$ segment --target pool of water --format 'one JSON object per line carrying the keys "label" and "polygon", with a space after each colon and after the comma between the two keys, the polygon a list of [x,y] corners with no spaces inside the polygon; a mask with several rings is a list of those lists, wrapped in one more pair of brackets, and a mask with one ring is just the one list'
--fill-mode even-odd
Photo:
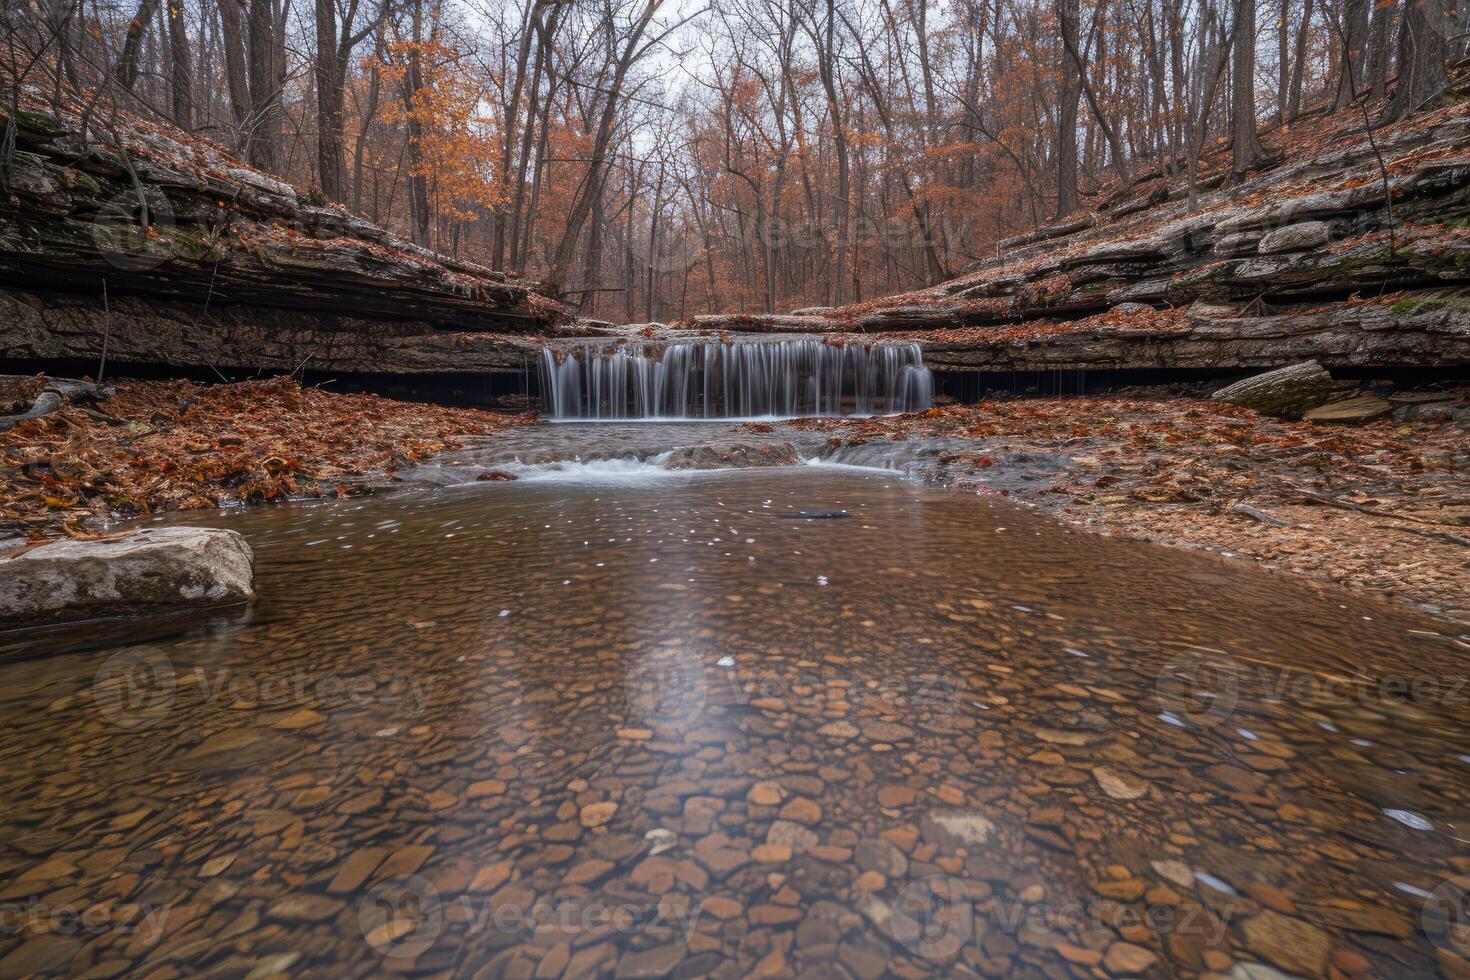
{"label": "pool of water", "polygon": [[1014,506],[859,469],[805,466],[715,473],[614,472],[412,491],[395,496],[259,509],[187,520],[239,529],[258,554],[258,602],[207,615],[97,624],[1,638],[0,974],[295,976],[430,974],[467,976],[1018,975],[1230,973],[1244,977],[1359,969],[1393,977],[1451,972],[1466,952],[1470,758],[1464,642],[1442,623],[1323,585],[1279,577],[1211,556],[1088,535]]}

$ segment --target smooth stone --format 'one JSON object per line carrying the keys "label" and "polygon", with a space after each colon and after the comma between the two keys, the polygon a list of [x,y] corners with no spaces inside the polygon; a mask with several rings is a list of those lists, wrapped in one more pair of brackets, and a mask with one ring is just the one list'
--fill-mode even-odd
{"label": "smooth stone", "polygon": [[586,805],[580,810],[580,822],[585,827],[592,828],[605,825],[612,819],[618,808],[618,803],[605,801]]}
{"label": "smooth stone", "polygon": [[1103,967],[1116,976],[1134,976],[1143,974],[1158,962],[1158,956],[1146,948],[1127,942],[1116,942],[1109,946],[1103,958]]}
{"label": "smooth stone", "polygon": [[1148,794],[1148,782],[1130,774],[1117,772],[1106,767],[1099,766],[1093,769],[1092,773],[1098,784],[1109,797],[1120,800],[1132,800]]}
{"label": "smooth stone", "polygon": [[29,939],[9,952],[0,962],[0,977],[4,980],[49,973],[62,969],[83,946],[83,940],[78,937],[56,934],[46,934]]}
{"label": "smooth stone", "polygon": [[1327,933],[1312,924],[1266,909],[1244,921],[1241,927],[1243,943],[1247,949],[1281,968],[1300,975],[1317,976],[1325,972],[1331,948],[1331,940]]}
{"label": "smooth stone", "polygon": [[115,541],[62,540],[46,544],[12,558],[0,560],[0,625],[36,625],[116,614],[196,605],[243,602],[254,596],[254,555],[243,535],[231,530],[186,527],[147,528]]}

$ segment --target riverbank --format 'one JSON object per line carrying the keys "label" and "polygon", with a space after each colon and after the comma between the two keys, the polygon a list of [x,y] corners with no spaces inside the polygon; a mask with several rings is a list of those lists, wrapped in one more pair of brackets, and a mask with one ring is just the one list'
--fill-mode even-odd
{"label": "riverbank", "polygon": [[[120,380],[107,386],[113,393],[91,404],[71,404],[0,434],[0,543],[91,536],[103,522],[166,511],[189,510],[308,497],[348,496],[371,492],[420,460],[456,448],[466,436],[483,436],[534,420],[535,416],[506,416],[479,410],[400,402],[368,394],[337,394],[302,386],[287,377],[233,384],[202,385],[184,381]],[[23,411],[42,390],[43,378],[24,378],[0,384],[0,415]]]}
{"label": "riverbank", "polygon": [[[861,419],[815,419],[746,425],[738,438],[758,444],[795,436],[800,457],[847,461],[861,444],[911,443],[918,475],[962,489],[1003,494],[1090,530],[1252,559],[1266,566],[1391,596],[1461,623],[1470,623],[1465,587],[1470,558],[1470,390],[1455,391],[1448,419],[1335,426],[1279,421],[1231,406],[1173,396],[1031,399],[942,408],[919,414]],[[513,416],[327,392],[277,379],[229,385],[119,380],[112,395],[92,405],[71,405],[0,435],[0,538],[40,540],[92,536],[109,521],[166,511],[368,493],[391,485],[398,474],[471,443],[494,446],[496,435],[536,420],[534,415]],[[11,402],[28,404],[35,391],[10,391]],[[897,465],[911,454],[901,453],[871,465]],[[567,457],[591,458],[569,441]]]}
{"label": "riverbank", "polygon": [[[1091,530],[1253,559],[1263,565],[1389,595],[1461,623],[1470,623],[1470,599],[1464,590],[1470,564],[1470,390],[1460,389],[1448,420],[1401,422],[1387,419],[1359,427],[1279,421],[1228,405],[1191,399],[1098,397],[987,402],[889,418],[802,420],[787,425],[846,442],[940,438],[973,443],[941,452],[935,479],[964,489],[1001,493]],[[1061,452],[1075,463],[1038,481],[1008,481],[1004,490],[992,488],[993,470],[1002,458]]]}

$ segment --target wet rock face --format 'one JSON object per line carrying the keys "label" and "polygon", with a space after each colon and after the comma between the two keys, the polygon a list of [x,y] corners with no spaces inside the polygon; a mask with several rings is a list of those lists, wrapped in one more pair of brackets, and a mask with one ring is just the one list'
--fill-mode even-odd
{"label": "wet rock face", "polygon": [[254,555],[243,537],[236,531],[178,527],[142,530],[120,541],[57,541],[0,562],[0,626],[15,627],[83,619],[97,616],[191,605],[238,602],[254,596]]}
{"label": "wet rock face", "polygon": [[798,461],[796,450],[789,442],[769,445],[738,443],[736,444],[691,446],[674,450],[665,464],[666,468],[673,470],[702,470],[782,466],[795,465]]}

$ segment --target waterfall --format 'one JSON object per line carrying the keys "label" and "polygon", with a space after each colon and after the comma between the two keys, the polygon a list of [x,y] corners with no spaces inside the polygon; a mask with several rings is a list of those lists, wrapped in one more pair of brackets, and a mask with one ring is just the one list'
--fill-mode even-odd
{"label": "waterfall", "polygon": [[892,343],[831,345],[819,339],[786,339],[765,341],[697,342],[662,345],[611,345],[590,343],[559,352],[543,348],[540,381],[546,412],[552,419],[699,418],[737,418],[894,413],[927,410],[933,403],[933,379],[917,343]]}

